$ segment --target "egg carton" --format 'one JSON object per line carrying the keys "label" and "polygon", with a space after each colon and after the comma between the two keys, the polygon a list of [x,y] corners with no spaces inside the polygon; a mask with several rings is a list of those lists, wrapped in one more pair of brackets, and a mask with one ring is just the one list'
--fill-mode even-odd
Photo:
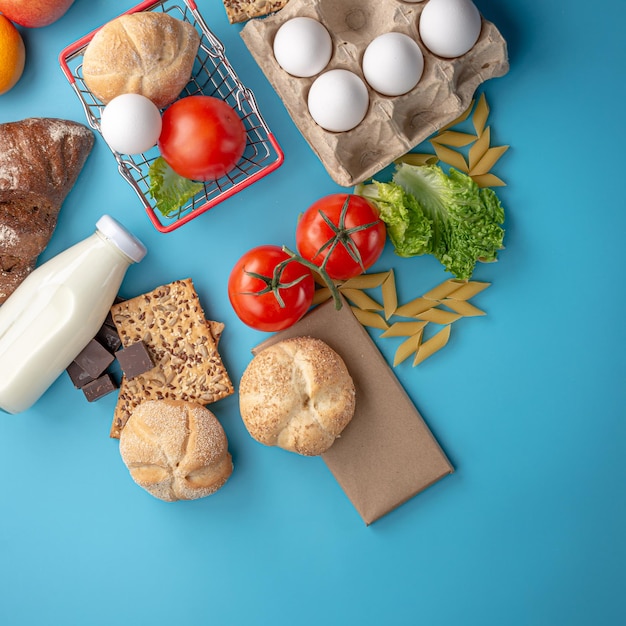
{"label": "egg carton", "polygon": [[[247,141],[244,153],[238,164],[223,177],[205,182],[202,191],[169,216],[163,216],[156,208],[150,193],[149,167],[160,154],[156,147],[139,155],[124,155],[112,150],[120,174],[131,186],[137,194],[155,228],[161,232],[170,232],[198,216],[277,169],[283,163],[284,155],[276,139],[269,129],[260,112],[253,94],[241,81],[226,57],[224,46],[208,27],[193,0],[163,0],[156,2],[152,0],[138,4],[124,14],[146,11],[162,12],[192,24],[200,34],[200,45],[194,64],[191,79],[179,97],[195,95],[206,95],[220,98],[231,106],[239,115],[246,129]],[[59,62],[68,81],[81,101],[89,126],[101,134],[100,120],[104,105],[94,95],[85,84],[82,73],[82,61],[85,50],[99,28],[68,46],[60,53]]]}
{"label": "egg carton", "polygon": [[[240,33],[255,60],[283,102],[292,119],[335,182],[347,188],[368,179],[461,115],[469,106],[478,86],[486,80],[506,74],[509,68],[506,43],[494,24],[481,17],[481,30],[478,40],[469,52],[459,57],[450,59],[433,55],[423,43],[419,35],[419,16],[430,0],[418,3],[399,0],[291,0],[285,7],[271,17],[249,21]],[[319,75],[303,78],[291,76],[280,67],[273,54],[273,43],[276,32],[286,21],[300,16],[316,19],[329,31],[333,45],[332,57],[323,72],[333,69],[347,69],[363,79],[362,60],[367,45],[378,36],[393,31],[406,34],[417,42],[423,54],[424,66],[421,78],[415,87],[404,95],[391,97],[381,95],[368,86],[369,106],[364,120],[353,129],[343,132],[330,132],[315,123],[308,111],[307,95],[313,82]]]}

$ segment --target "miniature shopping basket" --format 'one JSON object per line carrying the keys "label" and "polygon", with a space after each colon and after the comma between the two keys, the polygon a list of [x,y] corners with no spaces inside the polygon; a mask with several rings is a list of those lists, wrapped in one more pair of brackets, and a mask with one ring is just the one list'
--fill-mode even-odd
{"label": "miniature shopping basket", "polygon": [[[161,232],[170,232],[188,222],[278,168],[284,160],[284,154],[262,117],[252,92],[244,86],[227,59],[223,45],[209,29],[193,0],[163,0],[156,2],[152,0],[143,2],[126,12],[159,11],[190,23],[197,29],[201,39],[191,79],[179,97],[199,94],[218,97],[230,105],[240,116],[247,132],[247,141],[244,153],[236,167],[220,179],[204,182],[204,189],[171,215],[163,216],[154,206],[150,194],[149,166],[159,155],[156,147],[141,155],[123,155],[112,150],[118,165],[118,171],[137,193],[153,225]],[[98,29],[63,49],[59,57],[61,68],[82,103],[88,123],[92,128],[100,133],[100,118],[104,106],[86,86],[82,76],[82,60],[85,49]]]}

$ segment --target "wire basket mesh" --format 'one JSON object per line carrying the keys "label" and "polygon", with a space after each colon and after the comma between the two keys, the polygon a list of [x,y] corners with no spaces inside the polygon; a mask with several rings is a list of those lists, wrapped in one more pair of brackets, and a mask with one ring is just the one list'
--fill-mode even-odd
{"label": "wire basket mesh", "polygon": [[[163,0],[143,2],[126,12],[155,11],[166,13],[178,19],[191,23],[197,30],[200,36],[200,45],[195,59],[191,78],[179,97],[195,95],[206,95],[220,98],[232,107],[239,115],[246,129],[247,141],[243,156],[234,168],[221,178],[204,182],[202,190],[175,212],[165,216],[157,210],[149,191],[150,186],[149,167],[160,154],[156,146],[139,155],[123,155],[111,149],[118,165],[118,171],[137,193],[153,225],[161,232],[169,232],[179,227],[278,168],[284,160],[283,152],[262,117],[252,92],[244,86],[226,57],[223,44],[210,30],[192,0]],[[63,49],[59,57],[61,68],[82,103],[88,124],[101,134],[100,120],[105,105],[98,100],[85,84],[82,73],[82,62],[84,51],[98,29]]]}

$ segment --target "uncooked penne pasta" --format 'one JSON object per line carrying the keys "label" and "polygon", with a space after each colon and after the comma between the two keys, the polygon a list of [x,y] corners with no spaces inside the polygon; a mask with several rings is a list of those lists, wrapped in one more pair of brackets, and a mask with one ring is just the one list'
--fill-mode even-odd
{"label": "uncooked penne pasta", "polygon": [[[468,158],[470,173],[474,173],[474,169],[488,151],[490,144],[490,130],[488,126],[483,133],[479,136],[477,140],[470,148],[468,152]],[[485,173],[483,172],[475,172],[478,173]]]}
{"label": "uncooked penne pasta", "polygon": [[351,278],[344,282],[341,286],[343,288],[362,289],[361,290],[365,289],[376,288],[382,285],[388,278],[390,271],[386,272],[383,272],[371,274],[362,274],[353,278]]}
{"label": "uncooked penne pasta", "polygon": [[463,317],[484,316],[486,313],[465,300],[458,300],[451,298],[447,298],[441,303]]}
{"label": "uncooked penne pasta", "polygon": [[457,300],[468,300],[470,299],[485,289],[492,283],[475,281],[470,281],[463,284],[460,284],[458,288],[450,293],[447,297]]}
{"label": "uncooked penne pasta", "polygon": [[441,325],[448,325],[456,321],[463,316],[455,312],[447,311],[434,307],[416,316],[420,320],[426,321]]}
{"label": "uncooked penne pasta", "polygon": [[469,169],[468,165],[463,155],[457,151],[437,143],[436,140],[432,140],[431,143],[439,159],[460,171],[468,174]]}
{"label": "uncooked penne pasta", "polygon": [[417,321],[413,322],[394,322],[385,332],[381,334],[381,337],[409,337],[416,334],[425,327],[428,322],[426,321]]}
{"label": "uncooked penne pasta", "polygon": [[477,135],[479,136],[483,134],[490,110],[484,92],[479,98],[478,102],[472,116],[472,122]]}
{"label": "uncooked penne pasta", "polygon": [[401,306],[396,309],[396,315],[403,317],[414,317],[417,315],[426,311],[434,306],[433,300],[428,300],[422,297],[419,297]]}
{"label": "uncooked penne pasta", "polygon": [[420,344],[415,354],[413,362],[413,367],[424,361],[446,345],[450,336],[452,326],[448,325],[431,338]]}
{"label": "uncooked penne pasta", "polygon": [[381,289],[385,319],[389,319],[396,311],[398,303],[395,282],[395,275],[392,269],[385,280],[382,284]]}
{"label": "uncooked penne pasta", "polygon": [[423,295],[426,300],[430,300],[439,301],[449,296],[467,283],[467,281],[455,279],[450,279],[441,283]]}
{"label": "uncooked penne pasta", "polygon": [[406,360],[410,356],[415,353],[419,348],[423,331],[420,330],[417,334],[410,337],[401,343],[397,349],[394,356],[394,367]]}
{"label": "uncooked penne pasta", "polygon": [[317,305],[328,300],[331,296],[331,290],[327,287],[321,287],[323,288],[316,289],[314,293],[312,304]]}
{"label": "uncooked penne pasta", "polygon": [[349,301],[359,308],[366,311],[382,311],[384,307],[364,292],[358,289],[347,289],[342,287],[340,290],[341,294],[345,296]]}
{"label": "uncooked penne pasta", "polygon": [[388,325],[381,315],[374,312],[361,309],[357,307],[351,307],[352,311],[359,322],[364,326],[385,330],[388,328]]}

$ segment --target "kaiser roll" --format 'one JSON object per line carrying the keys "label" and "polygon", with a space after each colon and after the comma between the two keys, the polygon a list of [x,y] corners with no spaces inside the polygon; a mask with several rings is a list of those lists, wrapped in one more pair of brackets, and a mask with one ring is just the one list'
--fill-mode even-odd
{"label": "kaiser roll", "polygon": [[94,36],[85,50],[82,71],[85,84],[97,98],[106,104],[119,95],[127,93],[141,94],[153,101],[158,108],[164,108],[177,98],[190,79],[194,61],[201,39],[193,25],[164,13],[147,11],[122,15],[105,24]]}
{"label": "kaiser roll", "polygon": [[241,417],[248,431],[254,439],[268,446],[276,446],[303,455],[312,456],[322,454],[331,446],[353,417],[355,406],[355,388],[354,383],[341,357],[323,341],[310,337],[296,337],[283,340],[262,350],[250,362],[241,379],[239,392]]}
{"label": "kaiser roll", "polygon": [[234,469],[226,436],[221,425],[211,411],[198,404],[183,401],[165,400],[150,400],[142,403],[133,412],[121,433],[120,440],[120,453],[134,481],[154,496],[164,501],[191,500],[211,495],[224,485]]}

